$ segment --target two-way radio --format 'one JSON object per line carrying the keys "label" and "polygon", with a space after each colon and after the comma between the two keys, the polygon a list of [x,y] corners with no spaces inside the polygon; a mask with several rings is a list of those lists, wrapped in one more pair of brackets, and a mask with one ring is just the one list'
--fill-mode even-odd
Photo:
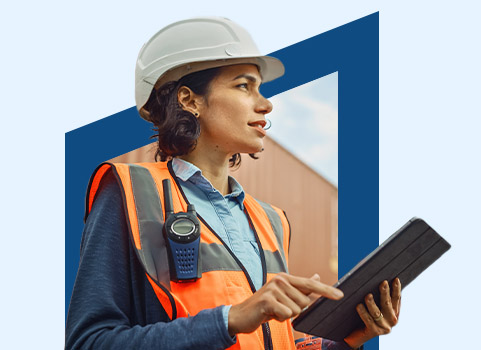
{"label": "two-way radio", "polygon": [[169,259],[170,279],[175,282],[185,282],[194,281],[202,277],[200,251],[200,223],[196,215],[194,204],[188,204],[187,212],[182,212],[174,213],[170,180],[165,178],[162,182],[163,186],[165,215],[165,220],[163,233],[167,243]]}

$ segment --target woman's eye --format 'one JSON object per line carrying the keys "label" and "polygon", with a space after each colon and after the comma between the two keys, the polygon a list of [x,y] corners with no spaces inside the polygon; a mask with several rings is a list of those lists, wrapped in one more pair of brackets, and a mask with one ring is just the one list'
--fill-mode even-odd
{"label": "woman's eye", "polygon": [[243,88],[247,89],[248,88],[248,84],[247,83],[243,83],[238,85],[236,85],[238,86],[236,87]]}

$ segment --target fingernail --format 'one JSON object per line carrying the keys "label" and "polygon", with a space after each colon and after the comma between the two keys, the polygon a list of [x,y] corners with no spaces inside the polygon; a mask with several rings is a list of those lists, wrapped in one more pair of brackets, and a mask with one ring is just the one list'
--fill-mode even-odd
{"label": "fingernail", "polygon": [[373,300],[373,295],[371,294],[369,294],[368,298],[369,300]]}
{"label": "fingernail", "polygon": [[334,292],[336,296],[340,298],[344,297],[344,296],[343,292],[339,289],[335,288],[337,289],[334,289]]}

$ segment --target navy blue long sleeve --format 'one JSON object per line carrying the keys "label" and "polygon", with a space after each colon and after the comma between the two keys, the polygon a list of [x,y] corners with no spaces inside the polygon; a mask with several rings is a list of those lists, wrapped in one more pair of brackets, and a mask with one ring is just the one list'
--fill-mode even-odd
{"label": "navy blue long sleeve", "polygon": [[226,330],[221,307],[204,310],[195,316],[186,318],[180,318],[170,322],[145,275],[131,244],[122,204],[120,190],[111,173],[103,181],[83,232],[79,268],[70,304],[66,328],[66,349],[148,349],[165,350],[188,349],[225,349],[234,343]]}

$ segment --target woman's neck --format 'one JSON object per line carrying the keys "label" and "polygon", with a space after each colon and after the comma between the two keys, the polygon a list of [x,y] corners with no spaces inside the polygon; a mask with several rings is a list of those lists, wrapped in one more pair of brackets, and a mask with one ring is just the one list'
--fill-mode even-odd
{"label": "woman's neck", "polygon": [[218,190],[222,195],[226,195],[231,192],[228,184],[229,168],[229,157],[215,152],[203,152],[196,147],[193,151],[186,155],[179,156],[179,158],[189,162],[198,167],[202,172],[203,176],[207,178],[214,188]]}

